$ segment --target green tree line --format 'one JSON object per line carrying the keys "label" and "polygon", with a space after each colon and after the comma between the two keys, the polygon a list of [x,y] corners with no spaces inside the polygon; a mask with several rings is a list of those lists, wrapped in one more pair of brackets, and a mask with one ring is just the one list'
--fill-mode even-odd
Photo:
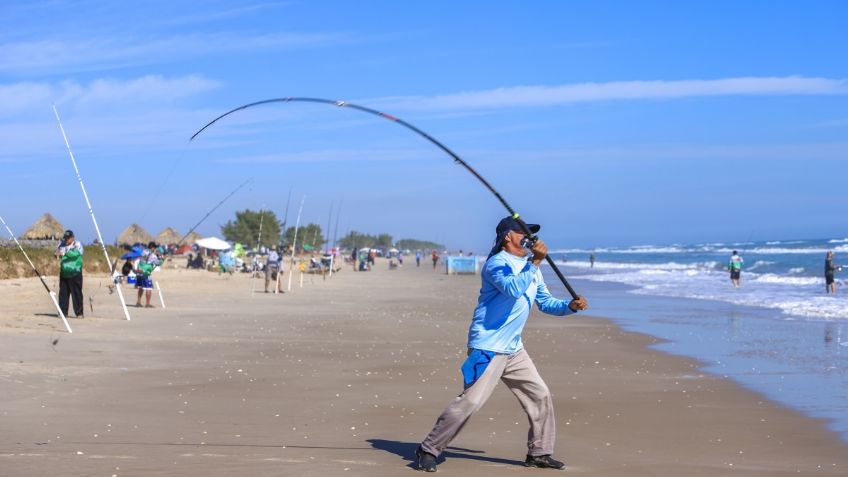
{"label": "green tree line", "polygon": [[[243,243],[248,249],[256,246],[259,233],[260,220],[262,225],[260,244],[267,247],[278,245],[284,247],[293,245],[295,238],[295,227],[289,227],[282,231],[282,225],[274,212],[269,210],[263,210],[255,211],[247,209],[242,211],[237,211],[234,219],[229,221],[221,227],[221,232],[227,241]],[[444,248],[442,244],[414,239],[402,239],[395,243],[392,236],[386,233],[374,235],[367,234],[356,231],[352,231],[338,240],[338,246],[345,249],[362,248],[379,248],[388,249],[394,246],[400,249],[420,250],[439,249]],[[323,250],[328,244],[328,240],[323,234],[322,228],[318,224],[311,223],[300,226],[297,230],[297,250]]]}

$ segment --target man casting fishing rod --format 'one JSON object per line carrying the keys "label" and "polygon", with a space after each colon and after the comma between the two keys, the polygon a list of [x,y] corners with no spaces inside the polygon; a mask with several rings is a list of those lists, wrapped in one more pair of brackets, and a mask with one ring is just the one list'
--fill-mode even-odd
{"label": "man casting fishing rod", "polygon": [[84,248],[75,238],[74,233],[70,230],[66,230],[61,241],[55,251],[55,256],[60,259],[60,272],[59,305],[64,316],[68,316],[69,295],[72,299],[74,312],[77,318],[84,319],[83,284],[83,258]]}
{"label": "man casting fishing rod", "polygon": [[[500,379],[519,400],[530,421],[525,464],[530,467],[562,469],[565,464],[552,457],[555,445],[555,421],[552,397],[549,390],[523,346],[521,335],[534,302],[543,313],[559,316],[568,315],[588,308],[588,303],[581,295],[568,302],[554,298],[548,290],[539,267],[549,251],[543,241],[526,236],[519,220],[513,217],[506,217],[497,225],[495,242],[481,274],[482,286],[468,334],[468,357],[462,366],[465,389],[439,416],[433,428],[416,451],[417,469],[435,473],[438,457],[460,431],[472,415],[480,409],[492,393]],[[526,228],[534,234],[540,229],[540,225],[526,224]]]}

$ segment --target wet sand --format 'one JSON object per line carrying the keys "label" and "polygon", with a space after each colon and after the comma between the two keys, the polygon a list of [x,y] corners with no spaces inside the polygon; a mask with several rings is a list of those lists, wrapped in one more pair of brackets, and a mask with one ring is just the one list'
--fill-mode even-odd
{"label": "wet sand", "polygon": [[[208,272],[167,269],[159,275],[168,308],[141,309],[131,308],[132,321],[124,321],[116,296],[107,294],[105,277],[86,276],[86,296],[94,296],[94,313],[86,306],[86,320],[70,320],[75,332],[67,335],[36,278],[0,281],[0,344],[5,358],[0,363],[0,474],[7,476],[52,475],[202,475],[383,476],[410,475],[412,453],[443,408],[461,389],[459,366],[464,356],[465,333],[479,287],[479,276],[451,276],[409,263],[392,271],[380,260],[374,272],[344,271],[325,281],[314,275],[285,295],[263,294],[263,279],[256,279],[256,295],[247,275],[221,276]],[[701,373],[697,362],[647,348],[655,339],[622,331],[605,319],[588,316],[560,318],[535,313],[525,332],[525,346],[554,394],[558,425],[557,457],[567,461],[569,474],[591,476],[719,476],[848,475],[848,447],[820,422],[779,406],[724,379]],[[554,472],[523,468],[527,423],[517,402],[502,385],[454,442],[438,472],[466,477]],[[135,290],[125,290],[128,302],[135,303]]]}

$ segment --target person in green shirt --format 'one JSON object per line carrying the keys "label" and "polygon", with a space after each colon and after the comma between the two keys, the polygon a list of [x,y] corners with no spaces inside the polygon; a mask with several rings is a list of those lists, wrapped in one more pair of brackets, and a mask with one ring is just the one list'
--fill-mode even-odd
{"label": "person in green shirt", "polygon": [[75,316],[80,319],[84,318],[83,287],[83,259],[84,247],[75,239],[74,234],[71,230],[66,230],[61,241],[57,247],[55,254],[60,261],[59,307],[64,315],[68,317],[69,297],[72,298]]}
{"label": "person in green shirt", "polygon": [[741,256],[734,250],[728,264],[727,268],[730,273],[730,278],[735,289],[740,287],[741,270],[744,262]]}
{"label": "person in green shirt", "polygon": [[[162,261],[157,254],[157,244],[151,241],[148,245],[148,249],[144,251],[138,262],[136,272],[136,286],[138,293],[136,307],[154,308],[150,302],[153,288],[153,282],[150,276],[154,270]],[[143,294],[146,299],[146,304],[142,306],[141,302]]]}

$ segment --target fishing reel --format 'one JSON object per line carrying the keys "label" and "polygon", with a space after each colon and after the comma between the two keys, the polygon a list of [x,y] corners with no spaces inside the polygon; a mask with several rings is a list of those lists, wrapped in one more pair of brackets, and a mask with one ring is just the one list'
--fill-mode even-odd
{"label": "fishing reel", "polygon": [[538,236],[534,235],[529,236],[525,235],[521,240],[521,246],[526,249],[532,249],[533,247],[536,243],[538,239]]}

